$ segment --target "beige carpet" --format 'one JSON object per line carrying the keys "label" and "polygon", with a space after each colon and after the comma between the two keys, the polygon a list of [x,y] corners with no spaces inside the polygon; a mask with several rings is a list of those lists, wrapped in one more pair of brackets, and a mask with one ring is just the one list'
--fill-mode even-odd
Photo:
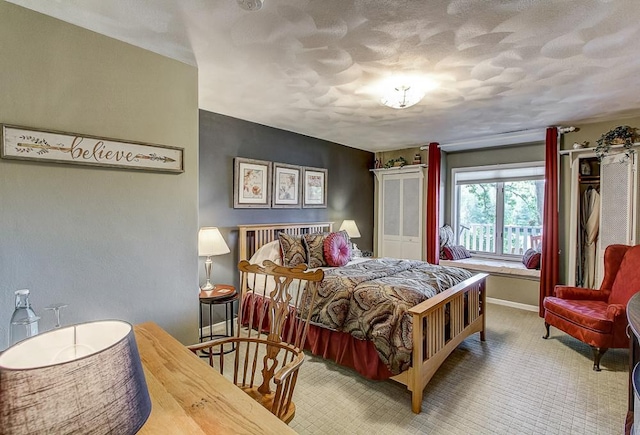
{"label": "beige carpet", "polygon": [[456,349],[439,370],[426,388],[421,415],[412,414],[410,407],[410,394],[403,386],[392,381],[370,381],[347,369],[310,354],[302,367],[294,398],[297,408],[296,415],[290,426],[301,434],[535,434],[623,434],[627,404],[628,354],[626,350],[610,350],[603,358],[600,373],[592,371],[591,349],[553,327],[548,341],[541,338],[544,332],[543,320],[535,313],[497,305],[488,304],[487,342],[481,343],[477,334],[469,338]]}

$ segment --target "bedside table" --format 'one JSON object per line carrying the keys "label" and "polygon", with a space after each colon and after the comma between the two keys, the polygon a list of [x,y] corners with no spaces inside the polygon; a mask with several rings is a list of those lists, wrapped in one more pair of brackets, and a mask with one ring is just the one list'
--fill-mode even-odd
{"label": "bedside table", "polygon": [[[230,337],[234,335],[234,317],[233,313],[234,307],[234,302],[238,300],[238,294],[234,286],[222,284],[215,284],[213,290],[200,290],[199,297],[199,338],[200,342],[211,340],[215,338]],[[225,305],[225,334],[214,334],[212,321],[213,309],[215,305]],[[209,325],[203,325],[203,309],[208,305],[209,311]],[[203,333],[203,327],[208,326],[209,331],[208,335]],[[224,352],[227,353],[235,350],[235,346],[232,345],[231,349]]]}

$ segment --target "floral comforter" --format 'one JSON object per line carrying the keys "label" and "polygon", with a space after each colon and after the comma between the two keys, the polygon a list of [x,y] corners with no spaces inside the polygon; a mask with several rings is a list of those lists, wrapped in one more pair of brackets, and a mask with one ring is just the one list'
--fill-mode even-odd
{"label": "floral comforter", "polygon": [[407,313],[408,309],[472,276],[470,272],[458,268],[433,265],[422,261],[384,258],[364,262],[339,268],[325,270],[325,277],[318,289],[318,300],[313,310],[312,321],[326,328],[350,333],[354,338],[372,341],[381,359],[393,374],[397,374],[407,369],[411,365],[412,341],[412,317]]}

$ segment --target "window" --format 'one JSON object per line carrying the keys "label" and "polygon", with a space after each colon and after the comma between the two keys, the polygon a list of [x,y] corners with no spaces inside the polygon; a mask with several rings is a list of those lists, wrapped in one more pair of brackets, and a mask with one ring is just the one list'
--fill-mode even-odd
{"label": "window", "polygon": [[464,246],[473,253],[489,256],[512,257],[520,257],[529,247],[537,247],[534,241],[542,232],[542,223],[544,191],[544,164],[540,162],[533,163],[453,169],[454,187],[454,223],[456,230],[457,243]]}

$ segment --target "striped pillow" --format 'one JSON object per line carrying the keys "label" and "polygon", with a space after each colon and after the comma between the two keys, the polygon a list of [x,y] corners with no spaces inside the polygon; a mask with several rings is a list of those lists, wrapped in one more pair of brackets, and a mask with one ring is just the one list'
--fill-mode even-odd
{"label": "striped pillow", "polygon": [[466,258],[470,258],[471,256],[470,252],[463,246],[459,245],[455,245],[453,246],[445,246],[443,249],[445,255],[445,259],[450,260],[457,260]]}
{"label": "striped pillow", "polygon": [[293,267],[301,264],[305,264],[307,260],[306,257],[306,251],[301,236],[292,236],[281,232],[278,236],[282,253],[283,266],[289,267]]}

